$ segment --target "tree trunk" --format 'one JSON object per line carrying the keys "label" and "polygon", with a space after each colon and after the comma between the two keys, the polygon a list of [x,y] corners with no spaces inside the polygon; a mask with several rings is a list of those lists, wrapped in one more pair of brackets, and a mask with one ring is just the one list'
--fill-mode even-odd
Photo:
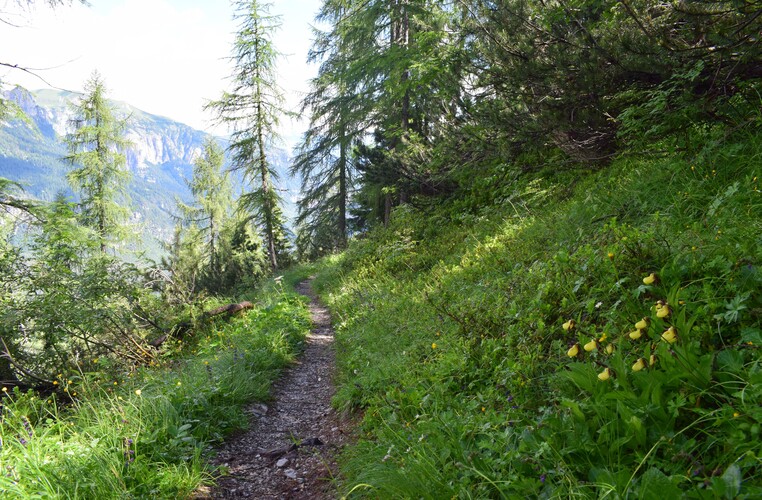
{"label": "tree trunk", "polygon": [[[277,271],[277,258],[275,249],[274,226],[274,207],[272,206],[273,198],[273,194],[266,157],[264,135],[264,112],[262,104],[261,76],[259,72],[259,65],[257,65],[256,72],[256,87],[255,89],[257,101],[256,109],[257,131],[257,144],[259,156],[259,164],[261,176],[263,199],[263,211],[267,244],[271,269]],[[255,43],[255,52],[259,58],[259,53],[258,40]]]}
{"label": "tree trunk", "polygon": [[347,228],[346,219],[347,197],[347,139],[342,128],[342,135],[340,147],[340,151],[339,166],[340,170],[339,175],[339,218],[338,222],[339,240],[339,244],[342,249],[347,247]]}
{"label": "tree trunk", "polygon": [[384,226],[388,226],[390,219],[391,212],[392,206],[392,198],[390,193],[386,193],[385,198],[383,222]]}

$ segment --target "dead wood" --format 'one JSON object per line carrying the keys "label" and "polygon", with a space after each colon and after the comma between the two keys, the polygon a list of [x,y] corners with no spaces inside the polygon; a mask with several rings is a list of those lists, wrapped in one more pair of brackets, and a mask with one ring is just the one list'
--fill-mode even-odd
{"label": "dead wood", "polygon": [[[207,317],[212,317],[225,314],[229,317],[248,309],[253,308],[254,304],[248,301],[224,305],[203,313]],[[174,326],[171,332],[165,333],[149,343],[153,347],[158,348],[171,337],[177,338],[181,338],[192,328],[192,323],[185,321]]]}
{"label": "dead wood", "polygon": [[305,446],[320,446],[324,444],[319,438],[315,437],[303,440],[299,443],[295,443],[289,446],[266,451],[260,451],[259,454],[264,457],[274,460]]}
{"label": "dead wood", "polygon": [[240,312],[247,309],[254,307],[254,304],[248,301],[244,301],[239,303],[232,303],[227,305],[221,306],[210,311],[203,313],[207,316],[214,316],[227,313],[230,317],[231,316]]}

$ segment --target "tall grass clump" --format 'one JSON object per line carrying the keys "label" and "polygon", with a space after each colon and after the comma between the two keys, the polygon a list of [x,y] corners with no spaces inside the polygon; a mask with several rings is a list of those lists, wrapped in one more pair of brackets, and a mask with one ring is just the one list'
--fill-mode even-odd
{"label": "tall grass clump", "polygon": [[548,171],[535,175],[514,175],[511,183],[479,186],[474,192],[491,191],[488,205],[473,203],[468,195],[426,214],[406,207],[396,211],[392,223],[353,243],[344,254],[326,259],[316,282],[337,317],[340,381],[336,405],[363,415],[359,442],[344,455],[345,491],[353,496],[416,498],[552,497],[717,498],[750,498],[762,495],[760,430],[762,423],[762,378],[759,349],[762,340],[762,196],[759,186],[760,137],[706,149],[700,155],[621,159],[600,171]]}
{"label": "tall grass clump", "polygon": [[257,306],[238,317],[211,321],[182,347],[171,348],[176,354],[158,365],[143,367],[117,377],[106,378],[106,373],[60,374],[56,382],[59,392],[49,395],[15,392],[4,397],[0,425],[0,495],[5,498],[181,498],[189,496],[199,485],[211,482],[214,472],[207,464],[209,447],[234,430],[243,428],[248,423],[242,408],[246,402],[267,399],[271,383],[298,352],[311,321],[303,298],[283,290],[281,284],[271,283],[256,297]]}

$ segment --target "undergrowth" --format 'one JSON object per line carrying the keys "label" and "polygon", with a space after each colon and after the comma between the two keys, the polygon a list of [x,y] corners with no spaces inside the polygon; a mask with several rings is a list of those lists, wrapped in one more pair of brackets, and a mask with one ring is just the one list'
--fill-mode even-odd
{"label": "undergrowth", "polygon": [[[315,284],[335,314],[340,385],[335,404],[363,415],[359,442],[344,455],[345,493],[376,498],[595,497],[624,498],[750,498],[762,496],[760,431],[762,390],[759,347],[762,342],[762,195],[759,188],[760,137],[737,144],[727,144],[695,157],[621,159],[602,171],[546,171],[534,176],[514,176],[511,183],[476,185],[473,194],[426,213],[402,206],[389,224],[354,242],[345,253],[324,260]],[[493,197],[485,207],[472,202],[487,189]]]}
{"label": "undergrowth", "polygon": [[[107,371],[59,375],[56,382],[61,391],[50,395],[14,391],[3,398],[0,426],[0,495],[4,498],[181,498],[189,496],[199,485],[212,482],[214,472],[207,464],[209,447],[234,430],[244,428],[248,420],[243,411],[244,402],[267,399],[271,383],[298,352],[310,323],[305,299],[286,290],[278,279],[254,297],[256,307],[235,318],[214,320],[193,338],[175,342],[161,363],[140,368],[117,378],[107,378]],[[297,278],[289,275],[285,281],[292,284]]]}

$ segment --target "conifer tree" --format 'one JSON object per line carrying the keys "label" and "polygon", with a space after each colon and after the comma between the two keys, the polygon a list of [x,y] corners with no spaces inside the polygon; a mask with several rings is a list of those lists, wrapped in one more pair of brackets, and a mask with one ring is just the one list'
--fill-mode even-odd
{"label": "conifer tree", "polygon": [[283,93],[276,81],[276,62],[279,55],[272,42],[273,33],[280,26],[279,17],[268,14],[271,4],[253,0],[239,0],[234,3],[239,26],[233,49],[232,59],[235,64],[232,90],[224,93],[219,100],[209,103],[208,107],[216,111],[221,122],[229,124],[233,130],[229,147],[233,168],[241,170],[246,181],[254,185],[252,189],[241,196],[239,206],[261,224],[270,266],[274,270],[278,268],[279,240],[285,232],[279,197],[274,185],[276,176],[267,153],[277,139],[276,128],[281,117],[286,114]]}
{"label": "conifer tree", "polygon": [[[357,160],[352,158],[352,144],[374,131],[382,162],[368,162],[360,184],[366,198],[372,193],[382,198],[381,218],[387,220],[392,204],[406,201],[410,193],[419,192],[430,183],[430,173],[417,167],[425,162],[421,151],[429,147],[429,140],[448,108],[458,77],[450,75],[447,48],[453,43],[446,27],[458,9],[433,0],[325,0],[317,20],[330,26],[326,31],[316,31],[316,38],[310,58],[321,63],[319,74],[303,104],[313,112],[312,123],[299,150],[293,170],[302,174],[305,195],[301,204],[300,220],[308,230],[319,220],[338,219],[337,225],[346,235],[346,209],[347,181],[357,168]],[[337,216],[327,217],[326,210],[337,212]]]}
{"label": "conifer tree", "polygon": [[103,80],[96,70],[86,84],[84,94],[73,107],[74,116],[71,120],[73,131],[65,136],[68,154],[64,159],[74,167],[66,177],[74,190],[79,192],[81,196],[80,204],[82,221],[97,233],[101,252],[105,253],[109,241],[123,234],[123,223],[127,218],[128,210],[125,206],[126,198],[126,186],[131,176],[126,167],[126,156],[124,152],[130,145],[125,136],[126,122],[115,117],[113,109],[106,96],[106,88]]}
{"label": "conifer tree", "polygon": [[[319,75],[311,81],[311,91],[302,102],[302,112],[310,110],[310,125],[297,149],[290,173],[301,177],[302,198],[298,202],[299,243],[304,254],[304,246],[322,249],[318,252],[306,252],[314,255],[335,249],[345,248],[347,241],[347,212],[354,174],[351,145],[364,130],[357,105],[358,99],[353,99],[348,89],[345,58],[347,54],[340,37],[332,41],[332,34],[315,30],[316,42],[309,55],[309,62],[322,61]],[[327,4],[319,16],[318,20],[340,23],[347,12],[344,6]]]}
{"label": "conifer tree", "polygon": [[224,152],[214,139],[208,137],[203,146],[203,153],[194,160],[193,176],[189,184],[191,192],[194,197],[194,205],[188,205],[180,204],[186,219],[191,221],[198,226],[202,233],[206,244],[206,258],[211,275],[219,275],[220,271],[219,248],[219,242],[221,230],[232,204],[232,190],[227,172],[223,172]]}

